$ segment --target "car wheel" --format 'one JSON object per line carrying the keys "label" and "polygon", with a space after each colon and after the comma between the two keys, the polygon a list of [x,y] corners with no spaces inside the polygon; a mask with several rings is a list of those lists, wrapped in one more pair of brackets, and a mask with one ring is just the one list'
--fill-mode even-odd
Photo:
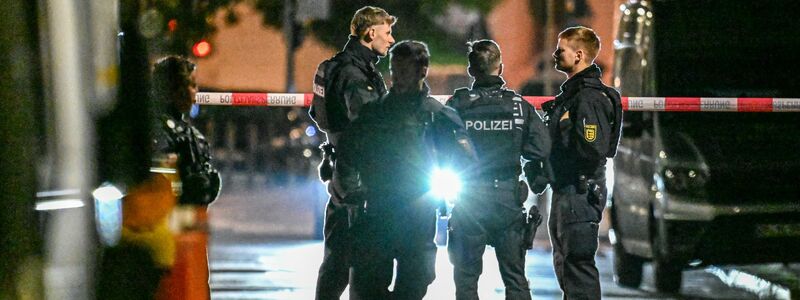
{"label": "car wheel", "polygon": [[680,289],[682,278],[682,268],[670,262],[659,259],[653,261],[654,272],[654,276],[656,288],[659,292],[668,293],[677,293]]}
{"label": "car wheel", "polygon": [[656,288],[659,292],[666,293],[677,293],[680,289],[682,278],[682,266],[668,258],[664,249],[662,238],[658,236],[654,236],[653,239],[654,253],[653,258],[654,279]]}
{"label": "car wheel", "polygon": [[638,288],[642,280],[642,276],[643,260],[640,258],[626,252],[619,241],[613,245],[614,254],[613,264],[616,282],[621,286],[633,288]]}
{"label": "car wheel", "polygon": [[[618,230],[615,229],[616,235],[616,241],[613,245],[614,257],[613,259],[614,277],[618,285],[631,288],[638,288],[642,282],[643,259],[639,257],[630,254],[626,252],[622,244]],[[611,217],[612,227],[619,228],[618,224],[616,222],[617,218],[616,207],[612,207],[610,211]],[[616,202],[613,198],[611,202]]]}

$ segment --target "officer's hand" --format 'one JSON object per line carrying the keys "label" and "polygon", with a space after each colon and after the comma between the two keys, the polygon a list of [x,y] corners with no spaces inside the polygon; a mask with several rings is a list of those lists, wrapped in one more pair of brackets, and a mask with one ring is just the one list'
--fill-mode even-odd
{"label": "officer's hand", "polygon": [[207,203],[214,199],[207,199],[207,192],[211,184],[210,178],[201,173],[192,173],[181,179],[182,183],[182,195],[180,199],[182,204],[209,204]]}
{"label": "officer's hand", "polygon": [[363,202],[364,204],[366,200],[366,194],[362,191],[357,191],[352,193],[351,193],[345,197],[342,201],[343,204],[348,205],[359,206],[363,206]]}
{"label": "officer's hand", "polygon": [[333,170],[332,163],[329,159],[323,159],[320,164],[318,168],[319,174],[321,181],[326,182],[332,179],[333,174]]}
{"label": "officer's hand", "polygon": [[548,186],[549,182],[548,178],[544,176],[534,176],[533,180],[529,179],[528,183],[531,189],[535,194],[540,195],[545,192]]}

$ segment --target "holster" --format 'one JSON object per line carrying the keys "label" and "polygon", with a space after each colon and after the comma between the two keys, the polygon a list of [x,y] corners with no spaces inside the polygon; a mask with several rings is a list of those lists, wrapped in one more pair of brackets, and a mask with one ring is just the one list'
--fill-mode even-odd
{"label": "holster", "polygon": [[578,179],[577,193],[580,194],[588,193],[588,198],[591,203],[596,204],[600,203],[601,198],[603,197],[600,185],[598,185],[596,180],[592,179],[587,179],[586,175],[580,175]]}
{"label": "holster", "polygon": [[352,228],[356,226],[359,221],[360,223],[362,216],[363,218],[364,211],[363,206],[348,205],[347,209],[348,211],[348,228]]}
{"label": "holster", "polygon": [[534,205],[528,211],[525,218],[524,235],[523,233],[524,241],[523,245],[524,249],[532,249],[536,233],[538,228],[542,222],[542,217],[539,212],[538,207]]}

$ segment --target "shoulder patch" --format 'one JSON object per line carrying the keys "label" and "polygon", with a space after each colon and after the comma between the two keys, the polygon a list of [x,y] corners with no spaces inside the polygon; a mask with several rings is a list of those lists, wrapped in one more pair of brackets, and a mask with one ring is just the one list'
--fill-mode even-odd
{"label": "shoulder patch", "polygon": [[588,124],[584,126],[584,137],[587,142],[594,142],[596,139],[597,129],[597,125],[589,124]]}

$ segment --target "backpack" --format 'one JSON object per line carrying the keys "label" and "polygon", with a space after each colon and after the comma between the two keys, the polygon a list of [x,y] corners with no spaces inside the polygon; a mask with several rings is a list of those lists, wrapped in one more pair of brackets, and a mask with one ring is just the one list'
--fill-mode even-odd
{"label": "backpack", "polygon": [[[612,109],[613,115],[609,121],[612,127],[611,135],[609,141],[613,144],[609,145],[608,153],[605,153],[605,157],[610,158],[615,157],[621,134],[623,118],[623,114],[621,98],[620,94],[614,89],[605,85],[598,78],[584,78],[580,88],[592,88],[600,91],[612,105]],[[548,127],[553,126],[553,116],[565,112],[563,111],[555,111],[557,102],[556,100],[551,100],[542,104],[542,108],[546,113],[544,120]],[[566,110],[570,110],[574,99],[574,95],[568,98],[570,102],[557,107],[566,107]]]}
{"label": "backpack", "polygon": [[[524,101],[514,91],[504,89],[482,94],[465,88],[455,90],[454,95],[455,100],[452,105],[458,112],[464,123],[470,138],[475,146],[479,161],[481,172],[490,172],[486,175],[502,176],[507,175],[512,176],[519,173],[519,159],[523,134],[526,125],[520,101]],[[505,174],[494,174],[501,172]]]}
{"label": "backpack", "polygon": [[620,94],[614,89],[605,85],[599,80],[595,78],[584,79],[584,86],[600,90],[607,99],[611,102],[614,116],[609,120],[612,127],[611,136],[609,140],[612,144],[610,146],[608,152],[604,155],[608,158],[612,158],[615,157],[621,134],[623,118],[623,114],[621,98]]}
{"label": "backpack", "polygon": [[331,125],[328,119],[326,105],[325,96],[326,88],[328,88],[336,68],[340,65],[340,62],[334,58],[326,60],[319,64],[314,78],[313,87],[313,96],[311,105],[309,110],[309,114],[313,120],[317,123],[318,128],[326,132],[327,132],[331,129]]}

